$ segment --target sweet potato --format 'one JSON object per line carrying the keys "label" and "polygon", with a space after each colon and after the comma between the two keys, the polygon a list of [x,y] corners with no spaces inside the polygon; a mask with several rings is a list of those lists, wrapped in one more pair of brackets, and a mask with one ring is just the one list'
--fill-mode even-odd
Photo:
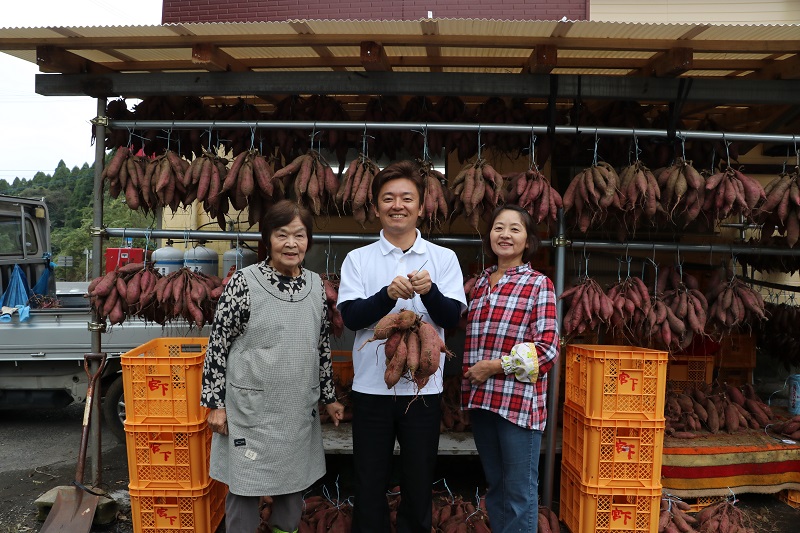
{"label": "sweet potato", "polygon": [[407,360],[408,348],[404,338],[398,345],[394,356],[387,364],[384,376],[384,381],[389,389],[393,388],[399,381],[403,374]]}
{"label": "sweet potato", "polygon": [[413,377],[419,366],[421,356],[420,354],[421,348],[419,335],[413,330],[408,332],[408,335],[406,339],[407,351],[407,355],[406,366]]}

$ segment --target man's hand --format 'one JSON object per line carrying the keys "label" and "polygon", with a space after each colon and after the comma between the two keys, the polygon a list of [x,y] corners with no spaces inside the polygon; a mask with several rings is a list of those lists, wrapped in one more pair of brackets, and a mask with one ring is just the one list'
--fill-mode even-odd
{"label": "man's hand", "polygon": [[227,417],[225,408],[218,409],[212,409],[207,416],[208,425],[212,432],[220,433],[222,435],[228,435]]}
{"label": "man's hand", "polygon": [[411,299],[414,295],[414,289],[412,283],[409,278],[402,276],[397,276],[392,281],[387,288],[387,295],[394,300],[403,299]]}
{"label": "man's hand", "polygon": [[408,274],[408,278],[411,283],[414,292],[421,295],[427,294],[431,290],[432,283],[429,272],[426,269],[421,271],[415,271]]}

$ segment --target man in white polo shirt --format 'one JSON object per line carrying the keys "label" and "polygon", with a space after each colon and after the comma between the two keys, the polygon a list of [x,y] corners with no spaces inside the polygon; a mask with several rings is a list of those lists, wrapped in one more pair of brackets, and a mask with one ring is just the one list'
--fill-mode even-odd
{"label": "man in white polo shirt", "polygon": [[455,327],[466,305],[461,268],[454,251],[431,243],[422,238],[417,226],[420,217],[424,191],[421,169],[414,161],[400,161],[389,166],[375,176],[372,186],[373,202],[382,227],[379,241],[350,252],[343,263],[337,304],[349,329],[356,331],[353,353],[354,376],[353,387],[353,452],[355,479],[353,533],[389,533],[390,527],[386,490],[390,480],[395,439],[399,442],[401,457],[400,485],[402,494],[397,516],[397,533],[427,533],[431,532],[432,488],[440,431],[443,356],[438,371],[417,394],[416,385],[404,377],[391,389],[384,382],[385,356],[381,342],[364,343],[371,337],[375,323],[385,315],[406,309],[413,310],[443,334],[443,328]]}

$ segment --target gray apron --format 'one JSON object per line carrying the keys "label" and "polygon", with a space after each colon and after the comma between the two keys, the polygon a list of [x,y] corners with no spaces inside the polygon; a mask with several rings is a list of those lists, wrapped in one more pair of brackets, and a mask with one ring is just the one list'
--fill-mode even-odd
{"label": "gray apron", "polygon": [[225,401],[229,435],[225,436],[215,433],[212,439],[210,473],[213,478],[228,484],[231,492],[243,496],[279,495],[305,490],[325,474],[325,461],[317,403],[320,397],[319,338],[322,325],[323,300],[322,283],[317,274],[304,269],[305,286],[301,292],[290,297],[266,281],[255,266],[243,268],[249,291],[251,313],[245,333],[234,340],[227,361]]}

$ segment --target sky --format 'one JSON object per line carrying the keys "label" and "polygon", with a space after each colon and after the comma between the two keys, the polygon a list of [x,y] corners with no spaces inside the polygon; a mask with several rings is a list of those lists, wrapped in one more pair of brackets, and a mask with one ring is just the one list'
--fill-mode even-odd
{"label": "sky", "polygon": [[[0,178],[11,182],[16,177],[31,179],[39,170],[51,175],[61,159],[70,168],[94,161],[94,146],[91,140],[91,125],[89,121],[96,116],[96,100],[88,97],[45,97],[35,93],[35,76],[38,72],[36,65],[0,52]],[[24,0],[16,10],[4,9],[0,21],[0,32],[9,27],[156,25],[161,23],[162,0],[138,0],[132,3],[125,3],[112,0]]]}

